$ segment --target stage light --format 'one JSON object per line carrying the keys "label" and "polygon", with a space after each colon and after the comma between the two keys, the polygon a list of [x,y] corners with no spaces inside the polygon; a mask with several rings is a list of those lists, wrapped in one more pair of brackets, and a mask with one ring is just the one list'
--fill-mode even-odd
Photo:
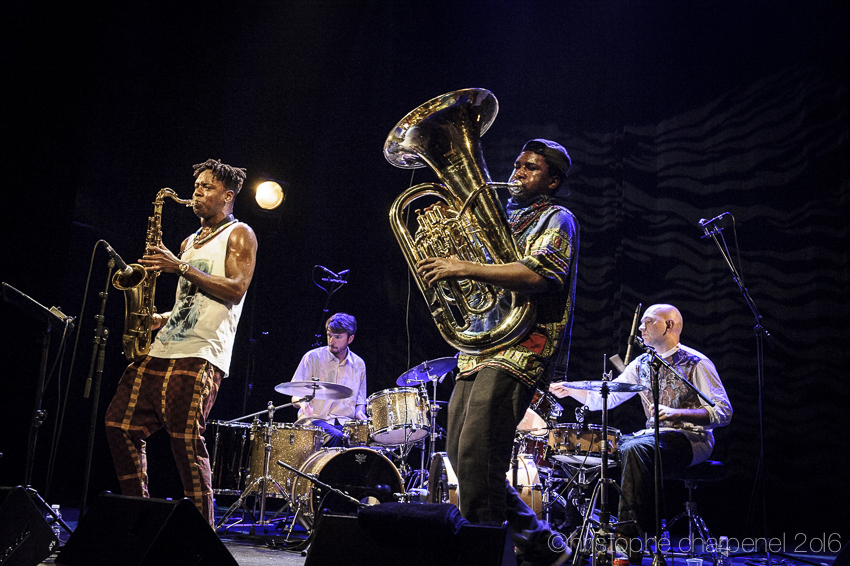
{"label": "stage light", "polygon": [[255,190],[255,197],[256,201],[260,207],[266,210],[273,210],[282,204],[285,199],[285,195],[283,187],[279,182],[272,180],[268,180],[259,184]]}

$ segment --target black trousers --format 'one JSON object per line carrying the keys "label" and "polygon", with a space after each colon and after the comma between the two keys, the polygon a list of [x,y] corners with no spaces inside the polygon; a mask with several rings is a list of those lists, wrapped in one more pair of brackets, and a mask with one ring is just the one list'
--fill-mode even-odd
{"label": "black trousers", "polygon": [[[654,434],[644,434],[627,439],[620,447],[622,473],[621,484],[622,494],[620,498],[618,513],[618,521],[634,521],[630,524],[618,526],[617,531],[631,537],[640,535],[639,525],[646,532],[653,532],[655,528],[654,483]],[[693,452],[690,442],[684,434],[676,431],[662,431],[659,435],[659,449],[662,465],[662,479],[677,476],[690,466],[693,456]]]}
{"label": "black trousers", "polygon": [[545,563],[559,550],[563,550],[563,543],[544,521],[540,521],[507,480],[516,430],[534,396],[534,389],[528,389],[506,372],[485,366],[469,379],[457,380],[448,409],[447,453],[458,480],[459,504],[461,513],[470,523],[500,525],[507,521],[513,532],[514,542],[526,561],[530,563]]}

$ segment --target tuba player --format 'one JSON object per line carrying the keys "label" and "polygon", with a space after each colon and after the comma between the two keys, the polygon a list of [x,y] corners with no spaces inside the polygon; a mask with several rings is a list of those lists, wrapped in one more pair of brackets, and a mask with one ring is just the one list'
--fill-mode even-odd
{"label": "tuba player", "polygon": [[[458,478],[461,514],[472,523],[500,525],[506,520],[510,523],[518,553],[524,565],[562,564],[569,558],[570,552],[560,535],[553,533],[520,498],[514,488],[506,484],[515,432],[537,389],[546,390],[554,361],[566,362],[569,349],[575,288],[579,230],[577,221],[569,210],[555,203],[555,195],[563,185],[571,160],[562,145],[548,140],[536,139],[526,143],[516,160],[510,181],[519,184],[512,189],[507,209],[511,232],[523,257],[517,262],[506,264],[481,264],[450,258],[427,258],[418,263],[418,273],[430,285],[448,279],[471,279],[498,286],[511,291],[536,295],[538,305],[537,321],[529,334],[518,343],[488,355],[459,355],[459,374],[448,408],[447,454]],[[500,313],[495,308],[489,316],[498,317]]]}

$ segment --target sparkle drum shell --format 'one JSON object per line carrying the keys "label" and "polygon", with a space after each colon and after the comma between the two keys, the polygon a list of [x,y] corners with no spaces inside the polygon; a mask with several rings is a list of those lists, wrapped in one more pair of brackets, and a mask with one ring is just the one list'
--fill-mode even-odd
{"label": "sparkle drum shell", "polygon": [[370,445],[370,433],[371,423],[368,421],[354,420],[350,420],[342,426],[343,433],[347,436],[348,447],[362,447]]}
{"label": "sparkle drum shell", "polygon": [[[297,469],[313,454],[321,449],[324,439],[324,431],[318,427],[306,425],[300,425],[288,423],[271,423],[270,434],[271,453],[268,474],[274,480],[282,487],[287,496],[291,493],[292,484],[295,474],[276,463],[279,459]],[[262,476],[265,452],[264,434],[268,425],[263,424],[253,434],[249,473],[247,480],[247,485]],[[274,496],[274,492],[269,490],[270,496]]]}
{"label": "sparkle drum shell", "polygon": [[428,436],[430,429],[428,417],[428,400],[418,389],[410,387],[388,389],[371,395],[367,400],[367,413],[370,417],[372,424],[372,440],[378,444],[395,446],[420,440]]}

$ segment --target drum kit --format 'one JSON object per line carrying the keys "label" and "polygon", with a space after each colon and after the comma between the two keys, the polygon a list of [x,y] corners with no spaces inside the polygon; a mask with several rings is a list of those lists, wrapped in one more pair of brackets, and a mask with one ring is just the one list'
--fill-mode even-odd
{"label": "drum kit", "polygon": [[[426,486],[425,453],[433,454],[436,440],[444,435],[435,418],[443,402],[436,400],[437,384],[456,367],[456,357],[426,361],[402,374],[397,380],[397,387],[377,392],[367,398],[367,421],[351,420],[343,425],[345,446],[341,448],[324,448],[325,433],[323,429],[306,423],[274,423],[274,412],[293,403],[275,406],[269,401],[267,409],[229,421],[209,421],[205,434],[208,445],[212,445],[211,462],[213,494],[238,497],[216,525],[216,529],[227,529],[242,521],[227,523],[240,508],[252,516],[252,535],[255,525],[263,526],[272,523],[284,510],[292,511],[287,538],[297,522],[310,532],[320,509],[346,512],[369,504],[420,499]],[[347,386],[314,379],[310,381],[280,383],[275,388],[275,392],[309,401],[315,399],[345,399],[354,394]],[[412,470],[406,462],[410,452],[416,445],[423,449],[420,470]],[[267,521],[266,498],[281,499],[285,504]],[[256,496],[254,510],[247,507],[247,500]],[[433,402],[426,386],[433,383]],[[260,415],[267,415],[268,422],[260,422]]]}
{"label": "drum kit", "polygon": [[[458,482],[446,453],[436,451],[436,441],[444,435],[435,420],[443,401],[437,401],[437,384],[456,367],[456,357],[427,361],[400,375],[395,386],[367,397],[367,421],[351,420],[343,425],[345,447],[336,448],[321,447],[326,435],[321,428],[307,424],[273,422],[274,410],[292,405],[273,406],[270,401],[266,410],[226,422],[211,421],[205,434],[213,446],[211,463],[214,494],[239,496],[216,526],[221,529],[239,507],[254,515],[245,505],[247,497],[258,496],[260,525],[271,523],[284,509],[292,512],[287,540],[297,522],[310,533],[321,509],[346,513],[366,505],[395,501],[458,502]],[[557,423],[564,410],[550,393],[538,390],[516,431],[512,464],[506,476],[521,498],[540,518],[558,526],[552,514],[565,513],[562,527],[569,522],[566,509],[574,509],[583,519],[569,537],[579,550],[592,548],[595,536],[612,532],[607,489],[620,487],[609,478],[609,468],[617,466],[622,434],[607,424],[607,393],[639,391],[643,386],[604,380],[567,382],[566,387],[601,392],[603,399],[602,425],[586,424],[583,410],[576,409],[576,423]],[[353,393],[347,386],[316,380],[282,383],[274,387],[277,393],[299,397],[303,400],[349,398]],[[266,522],[265,498],[280,498],[287,504]],[[413,471],[406,462],[412,447],[421,448],[420,468]],[[257,416],[268,413],[268,423],[261,423]],[[253,423],[239,422],[254,417]]]}

